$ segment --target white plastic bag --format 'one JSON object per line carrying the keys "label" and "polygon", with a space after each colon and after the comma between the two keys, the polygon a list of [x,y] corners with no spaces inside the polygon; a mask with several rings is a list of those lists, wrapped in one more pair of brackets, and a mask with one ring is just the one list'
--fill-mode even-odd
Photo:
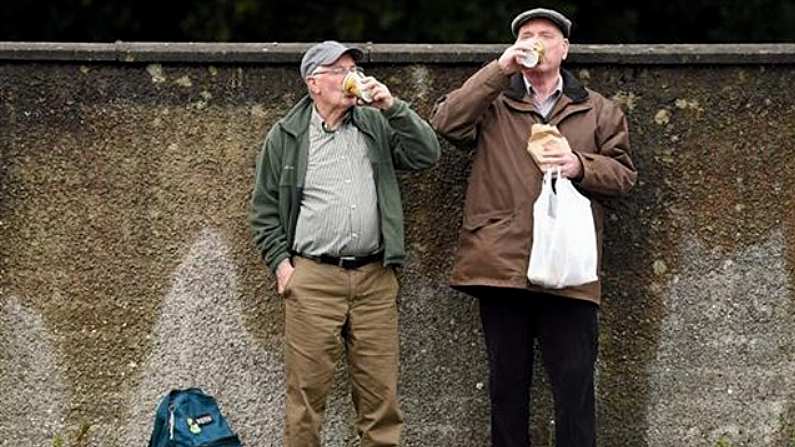
{"label": "white plastic bag", "polygon": [[548,288],[557,289],[585,284],[597,280],[597,253],[595,227],[589,199],[581,195],[574,187],[569,179],[560,176],[559,169],[554,192],[552,186],[552,170],[547,170],[544,176],[541,192],[534,205],[534,214],[533,241],[527,275],[530,282]]}

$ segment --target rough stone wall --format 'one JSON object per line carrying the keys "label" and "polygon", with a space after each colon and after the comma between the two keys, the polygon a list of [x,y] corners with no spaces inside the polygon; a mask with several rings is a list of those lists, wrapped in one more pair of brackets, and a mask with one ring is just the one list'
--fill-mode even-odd
{"label": "rough stone wall", "polygon": [[[282,303],[251,244],[246,220],[255,156],[266,132],[304,93],[295,64],[216,64],[0,61],[0,335],[0,446],[132,446],[146,443],[158,398],[172,387],[201,386],[214,394],[247,445],[279,446],[282,423]],[[640,182],[629,197],[611,203],[607,220],[598,384],[599,438],[602,446],[795,446],[795,98],[792,64],[714,65],[582,64],[570,68],[590,87],[621,103],[627,113]],[[407,219],[408,262],[401,275],[401,397],[406,420],[404,446],[483,446],[488,438],[487,369],[476,303],[445,286],[455,248],[471,155],[444,144],[442,161],[430,171],[401,175]],[[479,63],[391,65],[385,62],[367,68],[428,118],[435,98],[456,86],[477,69]],[[345,377],[341,364],[329,407],[325,435],[328,446],[357,446]],[[534,446],[554,445],[551,400],[539,367],[533,421]]]}

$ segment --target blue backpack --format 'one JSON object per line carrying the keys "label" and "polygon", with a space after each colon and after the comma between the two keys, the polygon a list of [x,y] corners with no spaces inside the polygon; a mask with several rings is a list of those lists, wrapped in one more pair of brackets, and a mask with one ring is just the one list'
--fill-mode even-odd
{"label": "blue backpack", "polygon": [[154,427],[149,443],[149,447],[241,447],[242,445],[237,435],[232,432],[228,424],[222,415],[215,399],[196,388],[181,390],[173,390],[163,398],[158,408],[154,423]]}

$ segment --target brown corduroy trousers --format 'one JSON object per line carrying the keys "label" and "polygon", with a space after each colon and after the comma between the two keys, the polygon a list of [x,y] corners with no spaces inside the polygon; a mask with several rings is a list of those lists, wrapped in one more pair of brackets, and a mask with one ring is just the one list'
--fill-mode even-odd
{"label": "brown corduroy trousers", "polygon": [[362,447],[398,446],[403,420],[397,398],[398,362],[399,352],[397,302],[398,284],[393,269],[376,262],[356,269],[346,269],[295,256],[293,260],[295,271],[285,287],[285,368],[287,377],[285,447],[320,447],[320,436],[327,396],[332,386],[336,364],[344,349],[346,353],[352,385],[352,399],[357,417],[357,427]]}

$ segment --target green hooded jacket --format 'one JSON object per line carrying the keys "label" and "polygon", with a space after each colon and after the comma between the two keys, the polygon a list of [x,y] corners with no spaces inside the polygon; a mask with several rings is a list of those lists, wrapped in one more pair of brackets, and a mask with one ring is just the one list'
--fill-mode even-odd
{"label": "green hooded jacket", "polygon": [[[269,268],[275,272],[281,261],[290,257],[299,213],[307,165],[309,144],[309,126],[313,102],[309,96],[305,96],[268,133],[257,159],[255,185],[252,195],[249,219],[255,244]],[[353,107],[351,118],[353,123],[363,134],[368,147],[368,155],[372,164],[376,187],[384,251],[384,265],[402,264],[405,258],[404,239],[404,223],[401,198],[395,169],[418,170],[432,166],[440,157],[440,147],[436,136],[430,125],[412,110],[407,103],[396,98],[393,107],[383,112],[371,107]]]}

